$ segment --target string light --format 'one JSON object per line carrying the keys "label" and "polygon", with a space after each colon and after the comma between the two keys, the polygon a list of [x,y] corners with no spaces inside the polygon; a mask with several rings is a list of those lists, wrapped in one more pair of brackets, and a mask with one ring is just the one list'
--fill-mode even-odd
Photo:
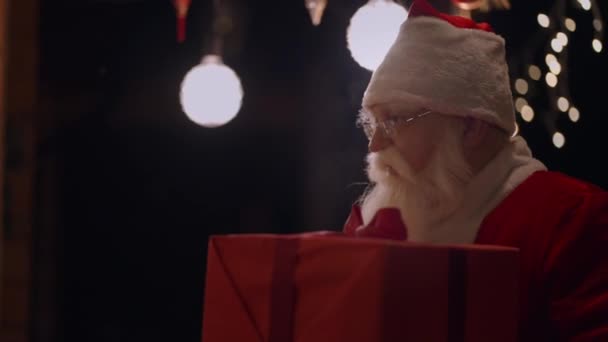
{"label": "string light", "polygon": [[517,111],[521,113],[522,110],[524,106],[528,105],[528,103],[526,99],[522,97],[518,97],[515,101],[515,107]]}
{"label": "string light", "polygon": [[573,122],[577,122],[580,118],[580,114],[579,110],[575,107],[570,107],[569,111],[568,112],[569,119]]}
{"label": "string light", "polygon": [[545,79],[547,85],[552,88],[556,87],[558,80],[556,75],[550,72],[546,74]]}
{"label": "string light", "polygon": [[543,13],[539,13],[537,17],[538,24],[542,27],[544,28],[548,28],[550,24],[550,20],[548,16],[547,15]]}
{"label": "string light", "polygon": [[538,81],[542,77],[541,70],[538,66],[534,65],[530,65],[528,69],[528,73],[531,79]]}
{"label": "string light", "polygon": [[593,26],[596,31],[601,32],[602,30],[602,21],[598,19],[594,19],[593,22]]}
{"label": "string light", "polygon": [[[570,96],[570,85],[568,80],[569,50],[572,45],[573,34],[582,23],[573,19],[576,16],[569,12],[582,10],[590,11],[592,17],[590,20],[594,31],[590,41],[591,48],[597,53],[602,53],[604,48],[603,25],[602,13],[599,8],[597,0],[556,0],[550,4],[548,9],[536,14],[536,20],[540,28],[532,34],[522,50],[524,57],[520,60],[514,59],[518,65],[510,65],[511,70],[518,70],[520,76],[514,77],[514,93],[515,107],[524,122],[531,122],[536,115],[543,115],[541,121],[552,136],[553,143],[558,149],[565,145],[565,136],[556,128],[560,116],[556,113],[567,113],[571,122],[579,122],[581,114]],[[533,109],[533,96],[542,101],[547,101],[546,106],[551,110],[543,110],[536,113]],[[546,67],[538,64],[537,56],[543,56]],[[536,85],[532,88],[526,86],[532,81],[545,81]],[[576,6],[568,6],[571,1]]]}
{"label": "string light", "polygon": [[567,35],[563,32],[558,32],[556,36],[556,38],[562,46],[566,46],[568,43],[568,39]]}
{"label": "string light", "polygon": [[558,53],[562,52],[564,46],[560,43],[558,39],[554,38],[551,42],[551,46],[554,51]]}
{"label": "string light", "polygon": [[567,112],[569,108],[569,101],[564,97],[559,97],[557,101],[557,105],[559,110],[563,112]]}
{"label": "string light", "polygon": [[565,25],[568,31],[573,32],[576,30],[576,23],[573,19],[569,18],[566,18],[565,21]]}
{"label": "string light", "polygon": [[590,0],[578,0],[579,3],[583,9],[587,11],[591,9],[591,4]]}
{"label": "string light", "polygon": [[531,106],[527,105],[524,105],[521,110],[521,115],[523,120],[527,122],[531,122],[533,120],[534,116],[534,111]]}
{"label": "string light", "polygon": [[565,142],[565,137],[562,133],[558,132],[556,132],[553,134],[552,141],[555,147],[560,148],[561,148],[564,146]]}
{"label": "string light", "polygon": [[524,95],[528,92],[528,84],[526,80],[519,78],[521,79],[517,79],[515,83],[515,88],[518,93]]}
{"label": "string light", "polygon": [[595,51],[595,52],[599,53],[601,52],[603,47],[601,42],[600,40],[596,38],[597,39],[593,39],[592,44],[592,46]]}

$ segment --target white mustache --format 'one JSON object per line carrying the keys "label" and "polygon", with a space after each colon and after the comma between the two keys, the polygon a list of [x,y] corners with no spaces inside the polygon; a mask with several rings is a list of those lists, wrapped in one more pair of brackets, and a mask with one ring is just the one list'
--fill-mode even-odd
{"label": "white mustache", "polygon": [[413,176],[413,172],[409,165],[401,156],[397,150],[393,147],[390,147],[382,151],[369,153],[367,157],[367,162],[368,166],[367,169],[368,177],[371,181],[376,183],[385,181],[391,177],[395,177],[408,180],[411,180]]}

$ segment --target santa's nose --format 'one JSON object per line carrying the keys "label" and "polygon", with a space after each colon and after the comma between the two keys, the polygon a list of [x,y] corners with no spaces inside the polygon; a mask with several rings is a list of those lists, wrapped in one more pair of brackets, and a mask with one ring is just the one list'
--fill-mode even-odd
{"label": "santa's nose", "polygon": [[390,143],[390,139],[384,134],[381,129],[376,129],[373,134],[370,140],[369,141],[368,148],[369,152],[378,152],[388,147]]}

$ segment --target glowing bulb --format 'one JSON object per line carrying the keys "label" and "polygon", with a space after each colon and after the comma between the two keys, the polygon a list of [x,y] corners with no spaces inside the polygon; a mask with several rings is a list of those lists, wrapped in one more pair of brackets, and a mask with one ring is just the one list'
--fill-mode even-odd
{"label": "glowing bulb", "polygon": [[603,27],[601,20],[597,19],[594,19],[593,22],[594,29],[599,32],[602,31],[602,25]]}
{"label": "glowing bulb", "polygon": [[534,80],[539,80],[541,77],[541,71],[539,67],[535,65],[530,65],[528,69],[529,76]]}
{"label": "glowing bulb", "polygon": [[564,146],[565,142],[565,137],[562,133],[558,132],[554,132],[552,140],[555,147],[560,148]]}
{"label": "glowing bulb", "polygon": [[407,16],[407,12],[405,8],[390,0],[370,0],[367,4],[358,9],[351,19],[350,24],[347,30],[347,44],[353,58],[358,64],[367,69],[373,71],[380,65],[390,48],[397,38],[401,24],[403,23]]}
{"label": "glowing bulb", "polygon": [[550,72],[546,74],[545,79],[546,82],[548,86],[554,88],[557,84],[558,83],[557,76],[554,74]]}
{"label": "glowing bulb", "polygon": [[551,42],[551,46],[554,51],[558,53],[559,53],[563,51],[563,45],[556,39],[552,39]]}
{"label": "glowing bulb", "polygon": [[523,107],[528,104],[525,98],[521,97],[517,97],[515,101],[515,107],[518,112],[521,112]]}
{"label": "glowing bulb", "polygon": [[521,113],[522,118],[527,122],[531,122],[533,120],[534,116],[534,112],[532,108],[528,105],[524,105],[522,108]]}
{"label": "glowing bulb", "polygon": [[592,44],[594,50],[598,53],[599,53],[602,51],[603,45],[602,47],[602,42],[598,39],[593,39]]}
{"label": "glowing bulb", "polygon": [[560,63],[556,61],[552,61],[549,65],[550,72],[556,75],[559,75],[561,71],[561,65]]}
{"label": "glowing bulb", "polygon": [[200,64],[191,69],[184,78],[181,85],[180,98],[182,108],[186,115],[194,122],[200,125],[208,127],[217,127],[225,124],[234,118],[240,110],[243,92],[239,78],[232,69],[222,63],[221,58],[215,55],[206,55]]}
{"label": "glowing bulb", "polygon": [[583,9],[588,11],[589,10],[591,9],[591,4],[590,0],[578,0],[578,1]]}
{"label": "glowing bulb", "polygon": [[563,46],[566,46],[568,43],[568,38],[566,34],[562,32],[558,32],[556,36],[557,41]]}
{"label": "glowing bulb", "polygon": [[547,15],[543,13],[539,13],[537,17],[538,24],[542,27],[547,28],[548,28],[550,24],[550,20],[548,16]]}
{"label": "glowing bulb", "polygon": [[574,32],[576,29],[576,23],[573,19],[569,18],[566,18],[565,21],[565,25],[567,29],[571,32]]}
{"label": "glowing bulb", "polygon": [[520,78],[521,79],[517,79],[515,83],[515,88],[518,93],[524,95],[527,93],[528,89],[528,84],[525,80]]}
{"label": "glowing bulb", "polygon": [[557,101],[557,105],[559,110],[563,112],[564,112],[568,111],[569,105],[569,101],[564,97],[559,97]]}
{"label": "glowing bulb", "polygon": [[557,58],[552,54],[547,54],[545,58],[545,61],[548,66],[553,62],[557,62]]}
{"label": "glowing bulb", "polygon": [[570,107],[569,111],[568,112],[569,119],[573,122],[577,122],[580,118],[580,113],[578,109],[574,107]]}

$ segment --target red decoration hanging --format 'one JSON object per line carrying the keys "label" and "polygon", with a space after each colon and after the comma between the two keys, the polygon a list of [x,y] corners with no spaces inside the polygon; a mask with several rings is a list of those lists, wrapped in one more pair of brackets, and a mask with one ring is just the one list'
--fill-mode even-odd
{"label": "red decoration hanging", "polygon": [[174,6],[176,11],[177,27],[177,41],[180,43],[185,41],[186,35],[186,20],[191,0],[172,0]]}

